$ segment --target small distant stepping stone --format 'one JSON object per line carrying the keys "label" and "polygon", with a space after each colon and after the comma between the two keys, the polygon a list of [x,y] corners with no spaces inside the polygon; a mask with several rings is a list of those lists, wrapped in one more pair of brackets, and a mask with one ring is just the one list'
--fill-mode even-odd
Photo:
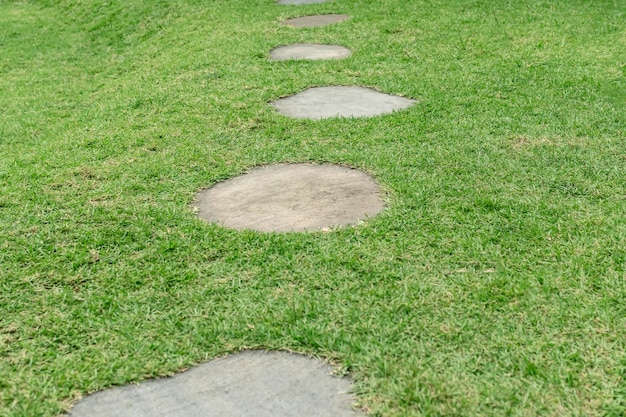
{"label": "small distant stepping stone", "polygon": [[278,4],[291,5],[297,5],[310,4],[327,2],[329,0],[277,0]]}
{"label": "small distant stepping stone", "polygon": [[329,14],[325,15],[314,15],[288,19],[280,23],[289,26],[298,28],[303,27],[319,27],[338,23],[343,21],[349,19],[350,15],[340,14]]}
{"label": "small distant stepping stone", "polygon": [[256,168],[247,173],[217,184],[212,187],[199,192],[193,205],[197,208],[199,217],[210,222],[214,222],[226,227],[236,229],[250,229],[267,232],[312,231],[349,225],[376,215],[384,208],[379,186],[370,176],[361,171],[343,166],[328,164],[278,164]]}
{"label": "small distant stepping stone", "polygon": [[306,416],[329,417],[356,417],[364,415],[352,409],[352,398],[347,393],[351,387],[350,381],[330,375],[331,368],[321,361],[299,355],[281,352],[247,351],[209,362],[173,377],[150,380],[139,384],[113,388],[90,395],[77,403],[69,413],[69,417],[299,417]]}
{"label": "small distant stepping stone", "polygon": [[334,45],[310,44],[295,44],[280,47],[273,49],[270,53],[270,59],[276,61],[280,61],[302,59],[317,60],[340,59],[348,57],[351,55],[351,51],[345,47]]}
{"label": "small distant stepping stone", "polygon": [[292,96],[280,99],[270,103],[282,114],[291,117],[305,119],[321,119],[335,117],[371,117],[407,108],[415,104],[415,100],[397,96],[381,93],[372,89],[355,86],[332,86],[330,87],[319,87],[311,88]]}

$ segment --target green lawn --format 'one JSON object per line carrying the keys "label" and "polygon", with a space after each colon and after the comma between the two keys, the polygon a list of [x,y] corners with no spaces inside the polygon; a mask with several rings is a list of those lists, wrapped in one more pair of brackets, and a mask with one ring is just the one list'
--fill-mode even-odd
{"label": "green lawn", "polygon": [[[358,405],[375,416],[626,416],[626,0],[342,0],[306,6],[277,6],[273,0],[0,0],[0,417],[56,416],[86,393],[175,372],[238,349],[286,349],[326,358],[354,379]],[[260,165],[292,161],[330,162],[357,167],[375,176],[385,191],[386,210],[366,224],[329,233],[279,234],[227,230],[198,220],[189,206],[197,190]],[[419,100],[414,108],[369,119],[294,120],[280,115],[266,103],[311,86],[361,85]],[[294,42],[336,43],[351,48],[353,56],[341,61],[269,62],[269,49]],[[318,13],[349,13],[353,18],[341,24],[313,29],[295,29],[279,25],[280,19]]]}

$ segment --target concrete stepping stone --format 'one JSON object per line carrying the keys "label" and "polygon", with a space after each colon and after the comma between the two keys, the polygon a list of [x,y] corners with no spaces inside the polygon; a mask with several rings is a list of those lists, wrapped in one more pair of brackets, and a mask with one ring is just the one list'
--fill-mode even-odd
{"label": "concrete stepping stone", "polygon": [[381,93],[372,89],[355,86],[331,86],[329,87],[319,87],[311,88],[292,96],[279,99],[270,103],[274,107],[282,114],[290,117],[302,119],[321,119],[335,117],[370,117],[380,115],[407,108],[415,104],[415,100],[397,96]]}
{"label": "concrete stepping stone", "polygon": [[328,1],[330,0],[277,0],[278,5],[279,4],[288,5],[299,5],[308,4],[323,3]]}
{"label": "concrete stepping stone", "polygon": [[314,15],[288,19],[281,22],[281,24],[297,28],[301,28],[305,27],[309,28],[314,27],[319,27],[339,23],[345,20],[349,19],[350,15],[340,14],[329,14],[325,15]]}
{"label": "concrete stepping stone", "polygon": [[351,51],[344,47],[336,45],[310,44],[294,44],[275,48],[270,53],[270,59],[276,61],[295,60],[300,59],[317,60],[340,59],[348,57],[351,55]]}
{"label": "concrete stepping stone", "polygon": [[199,192],[193,204],[200,218],[233,229],[250,229],[267,232],[313,231],[349,225],[376,215],[384,208],[379,186],[370,176],[359,170],[332,164],[306,164],[281,164],[258,167],[245,174],[227,180]]}
{"label": "concrete stepping stone", "polygon": [[305,416],[328,417],[356,417],[365,415],[352,409],[352,400],[348,393],[351,387],[350,381],[332,376],[330,367],[321,361],[299,355],[281,352],[247,351],[209,362],[169,378],[154,379],[135,385],[113,388],[90,395],[77,403],[69,413],[69,417],[300,417]]}

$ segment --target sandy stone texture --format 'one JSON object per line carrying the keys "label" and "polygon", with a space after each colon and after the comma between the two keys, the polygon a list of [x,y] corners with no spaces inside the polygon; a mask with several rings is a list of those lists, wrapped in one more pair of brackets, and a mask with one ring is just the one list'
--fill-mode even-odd
{"label": "sandy stone texture", "polygon": [[292,45],[287,45],[273,49],[270,53],[270,59],[275,61],[296,60],[300,59],[317,60],[340,59],[346,58],[351,55],[351,51],[343,46],[333,45],[311,44],[296,44]]}
{"label": "sandy stone texture", "polygon": [[233,229],[249,229],[267,232],[315,231],[355,224],[378,214],[384,207],[379,186],[370,176],[359,170],[332,164],[278,164],[255,168],[246,174],[235,177],[200,191],[193,204],[200,218]]}
{"label": "sandy stone texture", "polygon": [[289,5],[302,5],[319,3],[323,3],[328,1],[330,0],[278,0],[277,2],[278,4]]}
{"label": "sandy stone texture", "polygon": [[348,393],[352,387],[350,381],[332,376],[330,367],[321,361],[300,355],[282,352],[247,351],[211,361],[169,378],[153,379],[139,384],[113,388],[90,395],[77,403],[69,413],[69,417],[300,417],[305,416],[328,417],[356,417],[365,415],[352,409],[352,398]]}
{"label": "sandy stone texture", "polygon": [[270,103],[274,107],[282,114],[293,118],[310,119],[322,119],[334,117],[370,117],[390,113],[397,110],[405,109],[415,104],[415,100],[383,93],[368,88],[356,86],[330,86],[310,88],[292,96],[279,99]]}
{"label": "sandy stone texture", "polygon": [[351,16],[343,14],[328,14],[326,15],[317,15],[305,16],[297,18],[293,18],[285,20],[281,23],[285,25],[297,28],[305,28],[320,27],[333,24],[339,23],[346,20]]}

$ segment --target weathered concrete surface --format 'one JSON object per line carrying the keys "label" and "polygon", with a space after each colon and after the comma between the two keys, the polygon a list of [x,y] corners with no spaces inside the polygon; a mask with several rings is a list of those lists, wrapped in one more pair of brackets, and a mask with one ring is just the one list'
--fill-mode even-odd
{"label": "weathered concrete surface", "polygon": [[308,4],[321,3],[329,1],[330,0],[277,0],[278,4],[291,5],[299,5]]}
{"label": "weathered concrete surface", "polygon": [[373,179],[362,171],[332,164],[279,164],[256,168],[248,173],[217,184],[212,187],[199,192],[193,205],[197,208],[197,213],[200,218],[234,229],[250,229],[269,232],[310,231],[349,225],[376,215],[384,208],[379,187]]}
{"label": "weathered concrete surface", "polygon": [[351,51],[343,46],[333,45],[311,44],[294,44],[280,47],[273,49],[270,53],[270,59],[276,61],[280,61],[302,59],[317,60],[340,59],[348,57],[351,55]]}
{"label": "weathered concrete surface", "polygon": [[364,414],[352,410],[352,399],[348,394],[351,382],[330,375],[331,368],[322,362],[308,357],[281,352],[270,353],[258,351],[247,351],[209,362],[173,377],[150,380],[137,385],[113,388],[90,395],[78,402],[68,415],[72,417],[303,417],[307,416],[326,417],[358,417]]}
{"label": "weathered concrete surface", "polygon": [[271,103],[281,114],[295,118],[312,119],[321,119],[335,117],[371,117],[407,108],[414,104],[415,100],[397,96],[381,93],[371,89],[357,86],[331,86],[329,87],[317,87],[308,89],[290,97],[282,98]]}
{"label": "weathered concrete surface", "polygon": [[319,27],[338,23],[343,21],[349,19],[350,15],[340,14],[328,14],[326,15],[314,15],[288,19],[281,22],[283,25],[287,25],[293,27],[299,28],[306,27]]}

